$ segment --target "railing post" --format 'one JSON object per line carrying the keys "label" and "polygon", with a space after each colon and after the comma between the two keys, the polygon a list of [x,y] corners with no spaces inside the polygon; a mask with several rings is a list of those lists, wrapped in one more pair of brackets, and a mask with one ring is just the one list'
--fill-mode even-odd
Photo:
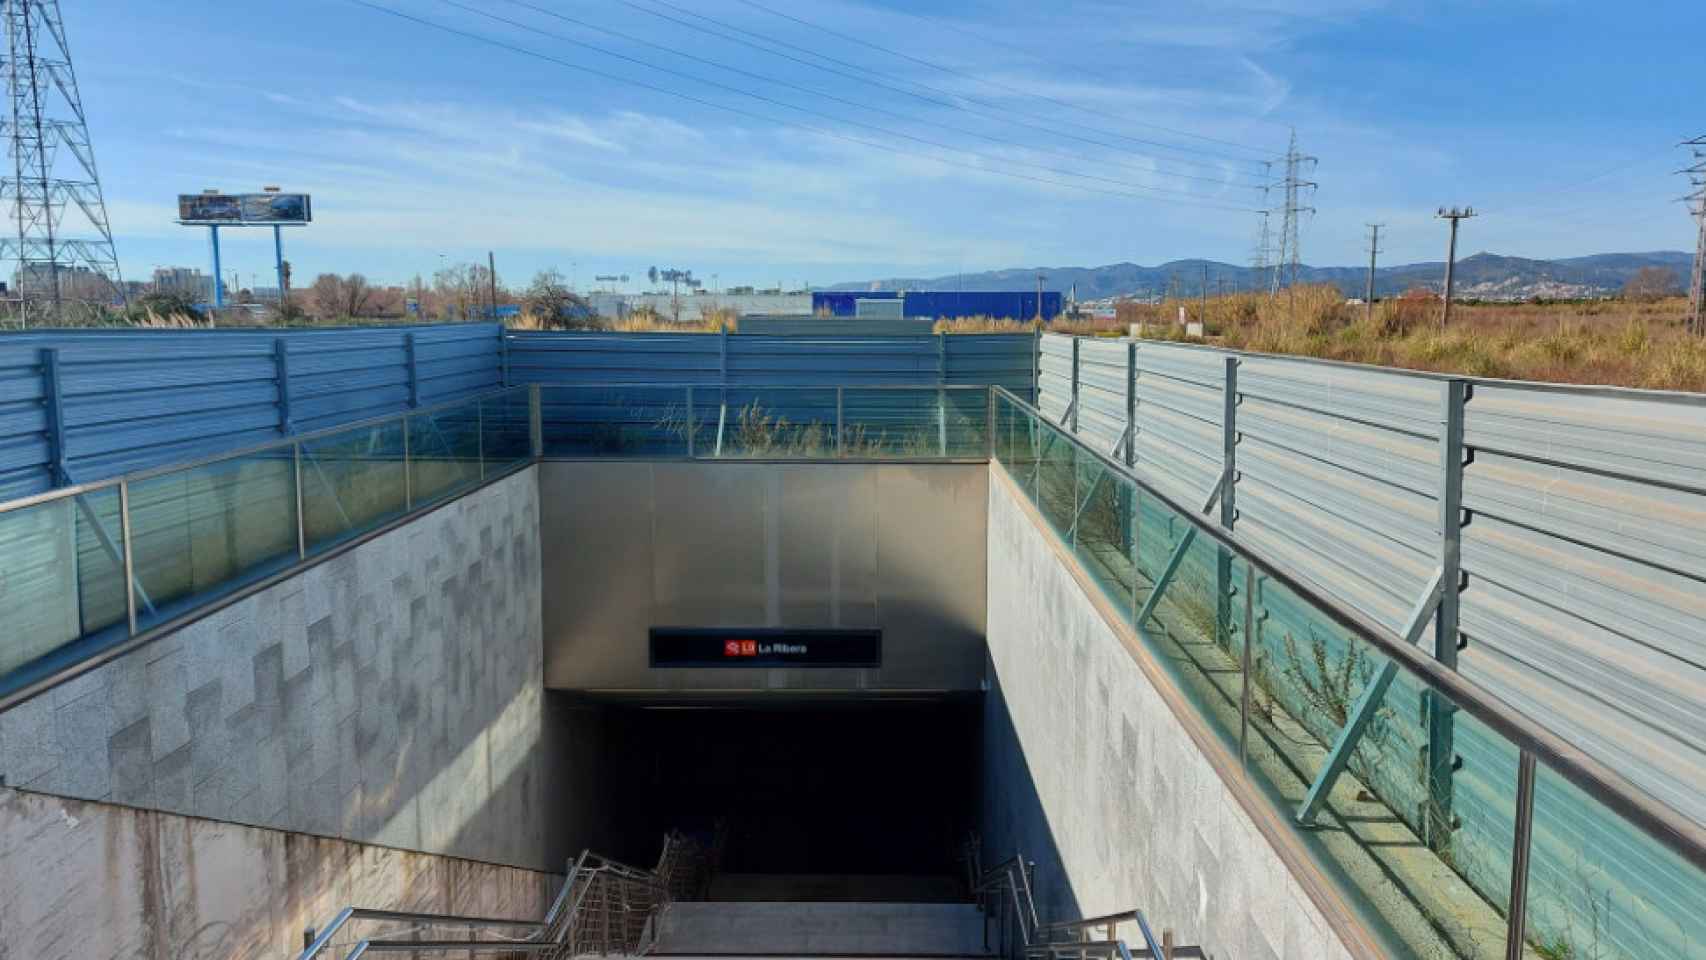
{"label": "railing post", "polygon": [[1239,746],[1241,767],[1248,768],[1247,751],[1252,675],[1254,635],[1254,600],[1255,570],[1254,565],[1246,562],[1246,573],[1244,587],[1244,624],[1240,662],[1241,689],[1240,694],[1240,727]]}
{"label": "railing post", "polygon": [[306,550],[302,456],[301,442],[292,444],[296,520],[297,548],[299,561],[306,558]]}
{"label": "railing post", "polygon": [[686,416],[686,437],[687,455],[689,459],[695,459],[696,452],[697,413],[693,386],[690,384],[685,386]]}
{"label": "railing post", "polygon": [[[1237,420],[1239,359],[1227,356],[1224,360],[1222,430],[1222,465],[1219,504],[1219,521],[1223,529],[1232,530],[1236,515],[1235,501],[1237,477],[1236,450],[1238,435]],[[1217,550],[1216,578],[1217,586],[1216,620],[1222,646],[1229,649],[1234,628],[1232,616],[1232,595],[1235,591],[1232,575],[1232,552],[1222,544]]]}
{"label": "railing post", "polygon": [[1027,401],[1035,406],[1040,406],[1040,373],[1041,345],[1043,334],[1039,327],[1033,334],[1031,355],[1030,386],[1030,395]]}
{"label": "railing post", "polygon": [[[997,423],[995,386],[986,387],[985,431],[986,435],[986,459],[993,463],[995,459],[996,447],[996,435]],[[1008,445],[1011,446],[1011,438]]]}
{"label": "railing post", "polygon": [[405,501],[405,510],[412,510],[413,503],[412,490],[412,469],[410,443],[410,419],[406,414],[402,419],[403,456]]}
{"label": "railing post", "polygon": [[59,374],[58,353],[57,348],[47,348],[40,351],[40,358],[42,366],[43,390],[47,416],[47,435],[52,487],[67,483],[69,479],[65,465],[65,447],[63,401]]}
{"label": "railing post", "polygon": [[1524,748],[1519,755],[1519,761],[1512,855],[1512,869],[1507,934],[1506,960],[1523,960],[1526,928],[1526,900],[1531,846],[1536,763],[1536,757]]}
{"label": "railing post", "polygon": [[1137,343],[1128,341],[1125,383],[1126,392],[1125,403],[1126,425],[1124,463],[1129,467],[1135,466],[1136,460],[1135,447],[1138,429],[1136,424],[1137,404],[1136,390],[1137,368]]}
{"label": "railing post", "polygon": [[284,336],[274,337],[274,358],[278,411],[278,432],[282,435],[289,435],[291,428],[291,392],[289,380],[288,343]]}
{"label": "railing post", "polygon": [[1071,387],[1070,393],[1071,415],[1070,431],[1075,435],[1078,433],[1079,425],[1080,373],[1081,337],[1073,336],[1072,342]]}
{"label": "railing post", "polygon": [[[1459,595],[1461,588],[1461,532],[1464,524],[1462,506],[1464,462],[1464,418],[1469,384],[1461,379],[1443,383],[1440,446],[1440,475],[1438,509],[1440,544],[1441,597],[1435,615],[1434,656],[1442,665],[1454,670],[1458,667]],[[1454,742],[1455,705],[1431,690],[1425,694],[1427,725],[1426,782],[1428,790],[1423,825],[1424,837],[1432,849],[1441,850],[1448,844],[1455,822],[1453,811],[1453,774],[1458,765]]]}
{"label": "railing post", "polygon": [[538,384],[529,384],[529,393],[530,442],[532,457],[536,460],[543,458],[542,407],[542,387]]}
{"label": "railing post", "polygon": [[123,565],[123,573],[125,585],[128,632],[129,636],[135,636],[138,631],[137,609],[132,542],[132,530],[128,481],[121,480],[119,484],[119,502]]}
{"label": "railing post", "polygon": [[937,332],[937,424],[939,456],[946,458],[947,452],[946,404],[946,386],[948,373],[946,348],[947,334]]}
{"label": "railing post", "polygon": [[407,332],[405,336],[406,367],[408,392],[408,406],[411,410],[419,406],[418,384],[418,371],[415,336],[414,332]]}

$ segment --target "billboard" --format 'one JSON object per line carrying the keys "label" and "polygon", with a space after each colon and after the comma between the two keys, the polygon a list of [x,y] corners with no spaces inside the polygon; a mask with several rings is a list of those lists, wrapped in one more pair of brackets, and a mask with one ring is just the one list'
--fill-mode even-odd
{"label": "billboard", "polygon": [[179,220],[184,223],[205,224],[270,225],[275,224],[304,224],[311,221],[310,195],[285,193],[223,194],[203,194],[179,195]]}

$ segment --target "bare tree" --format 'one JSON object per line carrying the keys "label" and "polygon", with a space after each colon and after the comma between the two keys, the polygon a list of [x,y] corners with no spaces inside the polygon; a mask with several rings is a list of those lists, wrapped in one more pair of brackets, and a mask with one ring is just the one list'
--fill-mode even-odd
{"label": "bare tree", "polygon": [[1682,295],[1681,283],[1674,271],[1656,266],[1647,266],[1642,268],[1623,285],[1622,295],[1625,299],[1649,301]]}
{"label": "bare tree", "polygon": [[339,311],[343,301],[341,278],[337,274],[323,273],[316,277],[308,292],[312,311],[316,317],[322,320],[332,320],[339,317]]}
{"label": "bare tree", "polygon": [[345,277],[328,273],[319,275],[310,289],[310,296],[314,312],[321,320],[333,320],[362,317],[368,314],[375,291],[363,274],[353,273]]}

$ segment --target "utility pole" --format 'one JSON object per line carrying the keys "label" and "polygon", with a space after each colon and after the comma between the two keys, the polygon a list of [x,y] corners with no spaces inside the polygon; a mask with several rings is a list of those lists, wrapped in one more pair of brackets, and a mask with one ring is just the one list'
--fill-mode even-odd
{"label": "utility pole", "polygon": [[1039,323],[1046,321],[1044,315],[1043,299],[1045,276],[1041,271],[1037,275],[1037,312],[1036,316]]}
{"label": "utility pole", "polygon": [[1441,319],[1441,330],[1446,329],[1449,324],[1453,299],[1453,277],[1458,230],[1461,220],[1474,217],[1475,213],[1472,207],[1459,208],[1455,207],[1449,209],[1440,207],[1436,218],[1450,220],[1450,236],[1445,278],[1444,304]]}
{"label": "utility pole", "polygon": [[488,250],[488,273],[489,291],[491,306],[491,317],[494,322],[498,320],[496,288],[495,257],[493,252]]}
{"label": "utility pole", "polygon": [[1252,288],[1268,285],[1266,279],[1269,271],[1271,244],[1270,215],[1270,194],[1272,186],[1272,161],[1263,163],[1262,189],[1263,197],[1262,207],[1258,212],[1258,225],[1257,236],[1252,264],[1253,279]]}
{"label": "utility pole", "polygon": [[1203,325],[1203,334],[1207,336],[1208,284],[1208,265],[1206,259],[1202,265],[1202,271],[1200,295],[1200,321]]}
{"label": "utility pole", "polygon": [[1377,257],[1379,250],[1379,234],[1382,224],[1368,224],[1371,230],[1370,247],[1370,259],[1365,291],[1365,315],[1368,321],[1372,324],[1374,305],[1374,288]]}
{"label": "utility pole", "polygon": [[1706,148],[1706,135],[1682,142],[1682,146],[1691,148],[1693,163],[1680,172],[1689,178],[1692,192],[1681,199],[1691,205],[1690,212],[1697,220],[1697,245],[1691,278],[1688,330],[1696,336],[1706,336]]}

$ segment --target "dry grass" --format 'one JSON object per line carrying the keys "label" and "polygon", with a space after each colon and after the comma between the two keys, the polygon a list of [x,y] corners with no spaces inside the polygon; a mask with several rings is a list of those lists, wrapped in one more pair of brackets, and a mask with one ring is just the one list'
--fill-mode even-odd
{"label": "dry grass", "polygon": [[[1305,286],[1276,295],[1242,294],[1211,298],[1175,300],[1159,304],[1121,303],[1115,322],[1052,325],[1051,331],[1088,335],[1124,334],[1131,324],[1144,324],[1144,339],[1183,341],[1189,339],[1177,321],[1181,305],[1190,321],[1205,319],[1206,342],[1246,351],[1299,356],[1481,377],[1706,392],[1706,339],[1689,335],[1684,328],[1686,303],[1683,299],[1502,304],[1461,303],[1454,306],[1451,328],[1440,329],[1441,301],[1431,293],[1415,292],[1378,303],[1373,311],[1346,303],[1341,293],[1332,286]],[[946,328],[944,332],[981,332],[982,328],[966,324]]]}

